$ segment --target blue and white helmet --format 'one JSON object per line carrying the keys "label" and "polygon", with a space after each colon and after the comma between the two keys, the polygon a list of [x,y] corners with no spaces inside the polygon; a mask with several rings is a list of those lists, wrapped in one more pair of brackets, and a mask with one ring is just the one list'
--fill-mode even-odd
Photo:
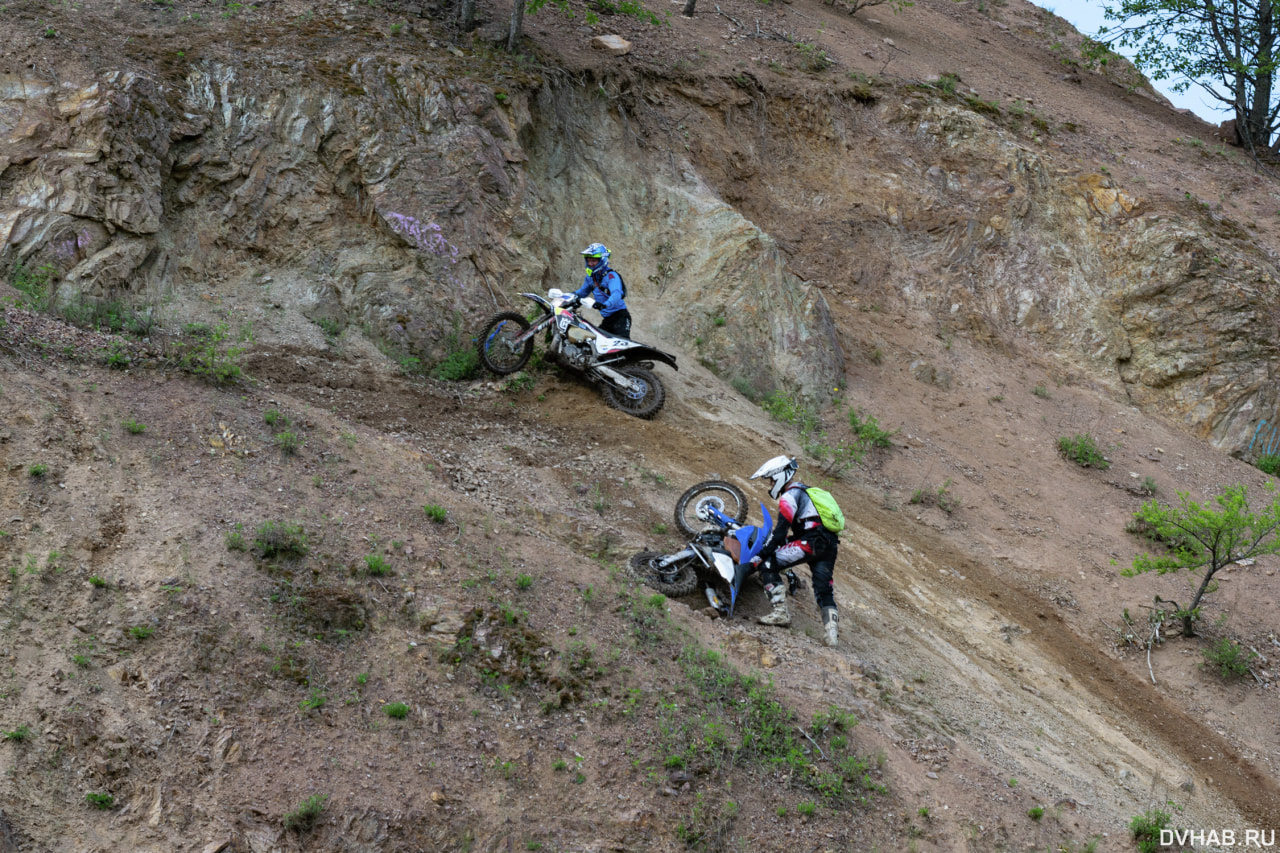
{"label": "blue and white helmet", "polygon": [[597,271],[602,268],[606,269],[609,268],[609,263],[610,253],[606,246],[601,243],[596,242],[591,244],[580,253],[584,256],[584,260],[593,258],[598,259],[602,262],[593,268],[587,263],[586,272],[589,275]]}
{"label": "blue and white helmet", "polygon": [[795,458],[782,455],[773,458],[764,463],[749,479],[754,479],[764,477],[771,479],[770,496],[776,500],[780,495],[784,486],[793,479],[798,471],[798,464]]}

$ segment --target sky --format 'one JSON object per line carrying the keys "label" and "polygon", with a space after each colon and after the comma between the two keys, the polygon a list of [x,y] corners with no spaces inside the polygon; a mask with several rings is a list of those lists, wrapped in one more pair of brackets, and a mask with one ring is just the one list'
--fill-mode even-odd
{"label": "sky", "polygon": [[[1036,4],[1067,20],[1083,35],[1094,36],[1102,26],[1110,23],[1104,20],[1103,10],[1106,5],[1118,6],[1119,2],[1105,3],[1100,0],[1045,0]],[[1168,87],[1172,80],[1152,81],[1154,87],[1172,102],[1176,107],[1188,109],[1207,121],[1216,124],[1230,118],[1229,114],[1221,110],[1218,103],[1194,85],[1181,94],[1170,91]],[[1121,49],[1116,51],[1132,59],[1132,50]]]}

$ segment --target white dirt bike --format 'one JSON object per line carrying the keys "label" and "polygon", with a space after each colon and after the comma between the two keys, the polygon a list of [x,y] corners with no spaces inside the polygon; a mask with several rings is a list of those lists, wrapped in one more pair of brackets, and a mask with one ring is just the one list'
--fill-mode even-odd
{"label": "white dirt bike", "polygon": [[653,371],[654,362],[661,362],[678,370],[675,357],[651,346],[625,338],[614,337],[579,316],[573,309],[574,295],[552,288],[545,297],[531,293],[520,294],[535,302],[544,314],[533,323],[517,312],[509,311],[499,312],[488,319],[478,336],[477,347],[480,363],[489,371],[498,375],[511,374],[523,368],[532,356],[535,338],[545,330],[549,357],[559,364],[580,372],[591,382],[601,385],[606,403],[616,410],[644,419],[653,419],[665,402],[665,388]]}

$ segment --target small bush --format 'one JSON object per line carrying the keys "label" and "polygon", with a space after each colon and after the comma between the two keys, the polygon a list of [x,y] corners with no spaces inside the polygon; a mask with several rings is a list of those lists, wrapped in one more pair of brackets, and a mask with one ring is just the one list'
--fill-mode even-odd
{"label": "small bush", "polygon": [[155,630],[153,626],[139,625],[135,625],[128,629],[129,635],[135,639],[140,640],[144,640],[149,638],[153,635]]}
{"label": "small bush", "polygon": [[1051,396],[1045,385],[1039,384],[1034,387],[1032,392],[1034,395],[1043,399],[1049,399]]}
{"label": "small bush", "polygon": [[479,367],[479,359],[478,354],[472,347],[462,350],[458,350],[451,353],[435,367],[434,375],[438,379],[449,381],[464,381],[472,378],[477,374]]}
{"label": "small bush", "polygon": [[369,554],[364,559],[366,566],[367,573],[372,576],[384,576],[392,573],[392,568],[390,564],[382,555],[376,554]]}
{"label": "small bush", "polygon": [[519,574],[516,584],[518,589],[523,590],[529,589],[533,584],[533,579],[530,575],[524,574]]}
{"label": "small bush", "polygon": [[1210,648],[1202,650],[1205,666],[1216,671],[1224,679],[1233,679],[1242,677],[1248,673],[1252,660],[1258,657],[1257,653],[1243,647],[1238,643],[1224,637],[1220,641]]}
{"label": "small bush", "polygon": [[1028,815],[1033,821],[1040,821],[1044,814],[1044,808],[1037,806],[1028,809]]}
{"label": "small bush", "polygon": [[245,551],[249,548],[242,532],[243,526],[241,523],[237,523],[234,530],[228,532],[225,537],[225,543],[228,550],[237,551]]}
{"label": "small bush", "polygon": [[394,719],[404,719],[408,714],[410,710],[409,705],[401,702],[392,702],[383,706],[383,710],[386,715]]}
{"label": "small bush", "polygon": [[275,427],[278,425],[282,427],[286,427],[290,425],[290,420],[282,413],[277,409],[273,408],[264,411],[264,420],[268,426]]}
{"label": "small bush", "polygon": [[1087,433],[1079,433],[1071,437],[1059,437],[1057,444],[1059,452],[1068,460],[1074,462],[1081,467],[1092,467],[1105,470],[1109,468],[1110,464],[1104,457],[1102,452],[1091,435]]}
{"label": "small bush", "polygon": [[27,725],[21,725],[11,731],[3,731],[3,736],[5,740],[16,742],[23,742],[32,735],[31,731]]}
{"label": "small bush", "polygon": [[279,556],[304,556],[308,550],[307,537],[301,525],[269,521],[262,524],[257,530],[254,541],[254,547],[267,559]]}
{"label": "small bush", "polygon": [[280,433],[275,436],[275,442],[282,452],[287,455],[294,455],[300,449],[302,442],[299,436],[295,433],[291,431],[286,431]]}
{"label": "small bush", "polygon": [[143,433],[147,429],[146,425],[139,422],[133,418],[129,418],[123,422],[125,429],[130,433],[135,435]]}
{"label": "small bush", "polygon": [[281,821],[286,829],[301,832],[312,828],[325,808],[329,795],[314,794],[301,802],[295,810],[286,814]]}
{"label": "small bush", "polygon": [[85,799],[88,804],[96,808],[106,810],[111,809],[114,805],[114,796],[108,793],[98,793],[94,792],[85,794]]}
{"label": "small bush", "polygon": [[1154,809],[1150,809],[1142,815],[1136,816],[1130,821],[1129,829],[1137,845],[1139,853],[1157,853],[1160,849],[1160,832],[1169,824],[1170,818],[1169,813]]}
{"label": "small bush", "polygon": [[95,587],[102,588],[107,586],[106,580],[99,576],[93,575],[88,580],[91,585]]}
{"label": "small bush", "polygon": [[447,510],[437,505],[431,504],[423,505],[423,509],[428,518],[434,522],[441,523],[445,521],[447,517]]}
{"label": "small bush", "polygon": [[246,350],[246,346],[228,345],[229,330],[225,322],[211,327],[198,324],[189,324],[184,331],[188,338],[175,347],[175,358],[178,368],[215,385],[223,385],[235,383],[243,377],[243,371],[240,363]]}
{"label": "small bush", "polygon": [[1258,458],[1254,463],[1257,468],[1267,474],[1273,476],[1280,475],[1280,454],[1267,454]]}
{"label": "small bush", "polygon": [[47,465],[43,463],[35,463],[28,468],[28,472],[31,477],[39,479],[44,477],[49,470]]}

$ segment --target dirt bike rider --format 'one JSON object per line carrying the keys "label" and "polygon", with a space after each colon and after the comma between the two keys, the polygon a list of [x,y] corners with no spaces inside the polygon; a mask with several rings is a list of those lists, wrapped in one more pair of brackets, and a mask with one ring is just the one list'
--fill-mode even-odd
{"label": "dirt bike rider", "polygon": [[772,606],[771,612],[759,618],[760,624],[786,626],[792,621],[787,604],[788,584],[780,575],[785,569],[790,579],[795,579],[790,567],[803,563],[809,563],[813,585],[813,593],[823,621],[825,646],[834,647],[838,642],[839,615],[833,592],[834,567],[838,552],[838,536],[825,527],[815,506],[806,491],[806,486],[796,479],[798,464],[794,458],[783,455],[766,461],[749,479],[768,478],[772,481],[770,494],[778,503],[780,521],[761,553],[752,559],[752,565],[758,567]]}
{"label": "dirt bike rider", "polygon": [[581,303],[599,310],[603,319],[598,327],[608,334],[617,337],[630,338],[631,316],[625,304],[625,288],[622,278],[609,265],[610,252],[602,243],[593,243],[582,251],[586,266],[586,276],[581,287],[574,292],[572,301],[566,303],[568,307]]}

